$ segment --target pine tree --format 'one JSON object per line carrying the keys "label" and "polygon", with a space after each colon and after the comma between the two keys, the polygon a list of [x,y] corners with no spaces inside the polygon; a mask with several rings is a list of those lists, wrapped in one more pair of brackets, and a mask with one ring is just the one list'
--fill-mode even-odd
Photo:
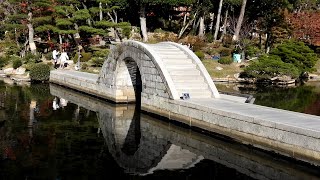
{"label": "pine tree", "polygon": [[[52,20],[50,15],[52,12],[52,1],[48,0],[31,0],[25,1],[13,0],[9,0],[3,3],[6,7],[6,17],[4,21],[2,27],[4,27],[6,31],[11,32],[15,37],[17,44],[21,44],[20,39],[25,39],[24,46],[24,50],[23,48],[22,55],[29,48],[32,54],[36,54],[37,50],[34,38],[36,32],[41,32],[42,32],[48,29],[49,25]],[[35,33],[35,28],[37,29]]]}

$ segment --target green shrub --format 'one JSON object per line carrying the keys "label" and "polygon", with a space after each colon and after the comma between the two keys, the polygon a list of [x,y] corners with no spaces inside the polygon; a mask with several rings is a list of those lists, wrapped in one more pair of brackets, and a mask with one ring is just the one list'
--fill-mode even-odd
{"label": "green shrub", "polygon": [[205,56],[203,52],[201,51],[196,51],[195,53],[201,61],[202,60],[203,60]]}
{"label": "green shrub", "polygon": [[91,60],[93,64],[93,66],[98,67],[102,67],[103,64],[105,60],[105,58],[97,57],[93,57]]}
{"label": "green shrub", "polygon": [[0,68],[2,68],[7,65],[9,61],[9,57],[7,56],[0,56]]}
{"label": "green shrub", "polygon": [[[89,53],[83,52],[81,52],[81,56],[83,57],[80,58],[80,62],[88,62],[91,58],[92,57],[92,53],[88,52]],[[76,63],[77,63],[78,59],[78,53],[76,53],[73,59],[73,62]]]}
{"label": "green shrub", "polygon": [[122,29],[122,33],[124,37],[129,38],[131,37],[131,27],[123,27]]}
{"label": "green shrub", "polygon": [[20,58],[17,58],[12,61],[13,65],[12,65],[14,69],[15,69],[19,68],[22,64],[22,62]]}
{"label": "green shrub", "polygon": [[44,55],[44,56],[46,59],[47,60],[52,60],[52,52],[49,52]]}
{"label": "green shrub", "polygon": [[31,63],[33,62],[22,65],[26,68],[26,71],[30,71],[35,64],[36,63]]}
{"label": "green shrub", "polygon": [[83,63],[81,66],[82,71],[83,70],[87,70],[89,66],[88,65],[87,63]]}
{"label": "green shrub", "polygon": [[26,53],[26,54],[23,60],[24,60],[25,63],[37,63],[41,62],[41,59],[40,54],[37,54],[35,55],[31,53]]}
{"label": "green shrub", "polygon": [[101,50],[95,51],[94,50],[93,57],[102,57],[103,58],[108,56],[109,54],[109,50],[107,49],[103,49]]}
{"label": "green shrub", "polygon": [[34,64],[31,68],[30,70],[30,74],[29,74],[32,81],[48,81],[50,76],[50,66],[46,64],[40,63],[36,64]]}
{"label": "green shrub", "polygon": [[19,48],[18,45],[13,41],[9,40],[5,40],[5,41],[0,42],[0,50],[4,52],[5,54],[10,55],[19,55],[20,50],[20,46]]}
{"label": "green shrub", "polygon": [[281,61],[280,57],[274,55],[268,56],[265,55],[260,57],[257,61],[255,61],[244,69],[244,73],[242,73],[242,77],[247,77],[261,79],[269,79],[274,77],[286,75],[286,76],[290,76],[291,78],[295,78],[299,77],[300,74],[298,68],[296,67],[292,64]]}
{"label": "green shrub", "polygon": [[251,57],[256,56],[256,54],[260,52],[260,49],[258,47],[254,46],[248,46],[245,51],[245,53],[247,57]]}
{"label": "green shrub", "polygon": [[231,57],[222,57],[217,61],[221,64],[231,64],[233,61]]}
{"label": "green shrub", "polygon": [[231,56],[231,54],[232,50],[230,49],[224,48],[226,49],[222,49],[220,52],[220,56],[222,57]]}
{"label": "green shrub", "polygon": [[285,41],[284,43],[278,46],[269,53],[272,55],[276,55],[280,57],[283,62],[292,64],[298,68],[300,72],[300,73],[307,72],[311,72],[315,70],[314,67],[318,59],[317,56],[312,49],[311,49],[302,42],[292,41]]}

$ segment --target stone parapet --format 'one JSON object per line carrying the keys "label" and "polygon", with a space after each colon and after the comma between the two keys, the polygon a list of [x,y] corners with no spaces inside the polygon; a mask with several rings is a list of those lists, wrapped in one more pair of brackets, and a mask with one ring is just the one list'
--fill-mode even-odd
{"label": "stone parapet", "polygon": [[[142,95],[142,110],[163,116],[171,120],[174,120],[185,124],[212,132],[222,134],[242,143],[252,145],[256,147],[271,151],[297,159],[309,162],[313,164],[320,165],[320,131],[315,129],[308,129],[305,127],[300,127],[293,124],[298,121],[308,123],[320,123],[320,117],[298,113],[243,103],[239,103],[221,99],[213,99],[205,102],[189,100],[173,100],[156,97],[149,97]],[[208,106],[208,101],[218,105],[215,106]],[[231,108],[239,109],[233,112]],[[282,121],[279,117],[283,117]],[[296,121],[291,121],[295,119]]]}

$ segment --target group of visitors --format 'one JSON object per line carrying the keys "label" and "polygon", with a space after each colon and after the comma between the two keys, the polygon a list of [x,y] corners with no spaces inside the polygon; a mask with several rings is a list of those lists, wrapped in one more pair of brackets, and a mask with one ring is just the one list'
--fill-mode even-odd
{"label": "group of visitors", "polygon": [[67,54],[67,53],[63,48],[61,54],[60,53],[60,52],[55,49],[54,49],[52,53],[52,57],[54,61],[54,67],[57,69],[59,65],[59,68],[64,69],[66,66],[67,68],[69,57]]}

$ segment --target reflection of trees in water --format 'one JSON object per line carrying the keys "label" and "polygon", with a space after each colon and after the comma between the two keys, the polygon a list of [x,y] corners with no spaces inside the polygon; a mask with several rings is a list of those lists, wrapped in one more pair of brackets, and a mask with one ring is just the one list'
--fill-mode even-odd
{"label": "reflection of trees in water", "polygon": [[[14,179],[38,179],[54,179],[58,177],[62,179],[104,179],[112,174],[118,177],[133,178],[132,174],[149,173],[150,168],[155,168],[154,174],[144,174],[150,177],[159,177],[192,178],[201,178],[220,179],[225,178],[250,179],[243,173],[257,177],[292,177],[290,171],[295,169],[294,165],[290,167],[284,162],[272,161],[274,157],[257,155],[252,149],[246,149],[236,144],[223,141],[219,138],[214,139],[170,123],[141,114],[128,105],[111,105],[99,100],[93,100],[85,96],[62,92],[62,94],[69,94],[72,99],[65,108],[53,111],[51,106],[47,109],[52,115],[44,118],[39,114],[38,128],[33,133],[33,141],[28,143],[28,133],[25,122],[21,121],[23,112],[19,111],[19,107],[29,106],[29,102],[18,106],[17,117],[21,118],[11,122],[10,140],[14,142],[12,146],[16,157],[16,161],[0,161],[0,177],[14,177]],[[183,150],[182,154],[187,151],[193,155],[193,160],[198,158],[199,154],[209,160],[192,161],[188,162],[181,160],[183,166],[174,170],[157,170],[158,164],[164,164],[164,160],[178,160],[177,156],[168,156],[173,147]],[[103,136],[97,135],[100,127]],[[73,104],[78,99],[78,105]],[[7,132],[0,129],[0,133]],[[132,173],[131,176],[123,172]],[[97,116],[100,124],[97,124]],[[58,92],[63,91],[58,88]]]}
{"label": "reflection of trees in water", "polygon": [[271,107],[288,110],[292,111],[301,112],[305,113],[305,109],[316,101],[318,95],[313,91],[315,87],[305,86],[299,86],[301,87],[291,88],[276,88],[260,89],[255,95],[256,99],[255,104]]}
{"label": "reflection of trees in water", "polygon": [[[317,84],[308,85],[308,84],[302,86],[294,87],[282,87],[268,86],[258,85],[236,84],[216,84],[219,91],[233,92],[233,91],[243,94],[252,94],[256,98],[254,104],[281,109],[299,112],[311,114],[316,115],[320,115],[320,106],[319,108],[320,100],[320,91],[319,86],[316,86]],[[238,89],[237,91],[234,89]]]}

